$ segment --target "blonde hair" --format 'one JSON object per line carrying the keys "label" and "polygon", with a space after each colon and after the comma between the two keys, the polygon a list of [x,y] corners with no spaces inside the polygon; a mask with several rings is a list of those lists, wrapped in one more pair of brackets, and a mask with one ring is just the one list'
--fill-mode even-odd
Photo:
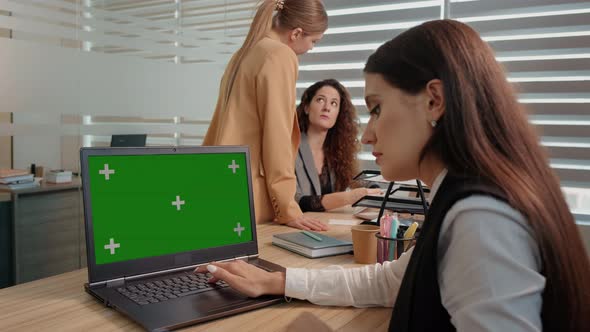
{"label": "blonde hair", "polygon": [[[221,100],[222,104],[221,111],[225,110],[235,79],[241,63],[248,52],[274,28],[280,31],[301,28],[305,34],[323,33],[327,29],[328,21],[328,17],[323,4],[321,0],[286,0],[282,1],[282,9],[277,4],[277,0],[261,0],[244,42],[238,51],[233,55],[228,64],[223,76],[220,88]],[[275,9],[278,12],[274,14]]]}

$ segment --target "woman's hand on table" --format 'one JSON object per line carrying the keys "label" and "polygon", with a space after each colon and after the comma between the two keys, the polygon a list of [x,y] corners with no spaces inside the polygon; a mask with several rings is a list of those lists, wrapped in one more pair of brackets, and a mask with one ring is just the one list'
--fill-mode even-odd
{"label": "woman's hand on table", "polygon": [[356,202],[362,198],[368,195],[372,195],[376,196],[381,195],[383,194],[383,190],[379,188],[358,188],[348,191],[348,192],[350,196],[349,204],[352,204]]}
{"label": "woman's hand on table", "polygon": [[285,293],[285,286],[286,276],[284,272],[268,272],[253,265],[240,260],[229,262],[214,262],[207,265],[200,266],[193,272],[198,273],[211,273],[213,277],[209,281],[211,284],[221,280],[225,281],[232,288],[250,297],[257,297],[265,294],[282,295]]}
{"label": "woman's hand on table", "polygon": [[301,215],[301,216],[292,221],[285,223],[289,226],[295,228],[304,230],[321,231],[328,231],[328,226],[319,220],[305,215]]}

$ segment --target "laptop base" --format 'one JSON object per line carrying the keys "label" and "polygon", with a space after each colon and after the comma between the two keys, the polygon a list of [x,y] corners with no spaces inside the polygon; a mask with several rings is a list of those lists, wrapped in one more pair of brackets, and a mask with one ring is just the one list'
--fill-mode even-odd
{"label": "laptop base", "polygon": [[[250,298],[228,287],[222,288],[187,296],[147,305],[139,305],[118,292],[116,287],[97,286],[91,287],[86,283],[85,290],[106,306],[112,308],[128,317],[139,324],[148,331],[168,331],[256,309],[283,302],[285,297],[279,296],[264,296],[256,298]],[[259,258],[255,258],[247,262],[271,270],[278,271],[285,270],[282,267]]]}

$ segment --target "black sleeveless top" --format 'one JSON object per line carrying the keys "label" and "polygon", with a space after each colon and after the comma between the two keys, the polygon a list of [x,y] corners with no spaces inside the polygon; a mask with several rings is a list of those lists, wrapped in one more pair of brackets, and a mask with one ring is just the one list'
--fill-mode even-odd
{"label": "black sleeveless top", "polygon": [[321,174],[319,176],[320,183],[321,189],[321,195],[317,195],[314,189],[314,194],[301,197],[299,203],[302,212],[324,212],[325,208],[323,207],[322,202],[323,195],[328,194],[333,192],[332,181],[330,175],[330,171],[326,161],[324,163]]}
{"label": "black sleeveless top", "polygon": [[437,273],[438,269],[437,252],[439,235],[443,221],[449,209],[458,201],[469,196],[476,195],[491,196],[506,202],[504,193],[491,185],[484,184],[476,179],[460,177],[447,174],[440,186],[429,209],[402,281],[394,307],[388,331],[402,332],[409,331],[456,331],[455,327],[451,323],[450,316],[442,304]]}

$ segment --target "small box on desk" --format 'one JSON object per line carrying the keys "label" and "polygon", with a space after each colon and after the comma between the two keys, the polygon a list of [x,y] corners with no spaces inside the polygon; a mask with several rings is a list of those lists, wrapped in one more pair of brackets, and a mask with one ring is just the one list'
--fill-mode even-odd
{"label": "small box on desk", "polygon": [[48,172],[47,172],[44,178],[46,182],[51,183],[67,183],[72,181],[72,172],[70,171],[58,170],[52,170]]}

